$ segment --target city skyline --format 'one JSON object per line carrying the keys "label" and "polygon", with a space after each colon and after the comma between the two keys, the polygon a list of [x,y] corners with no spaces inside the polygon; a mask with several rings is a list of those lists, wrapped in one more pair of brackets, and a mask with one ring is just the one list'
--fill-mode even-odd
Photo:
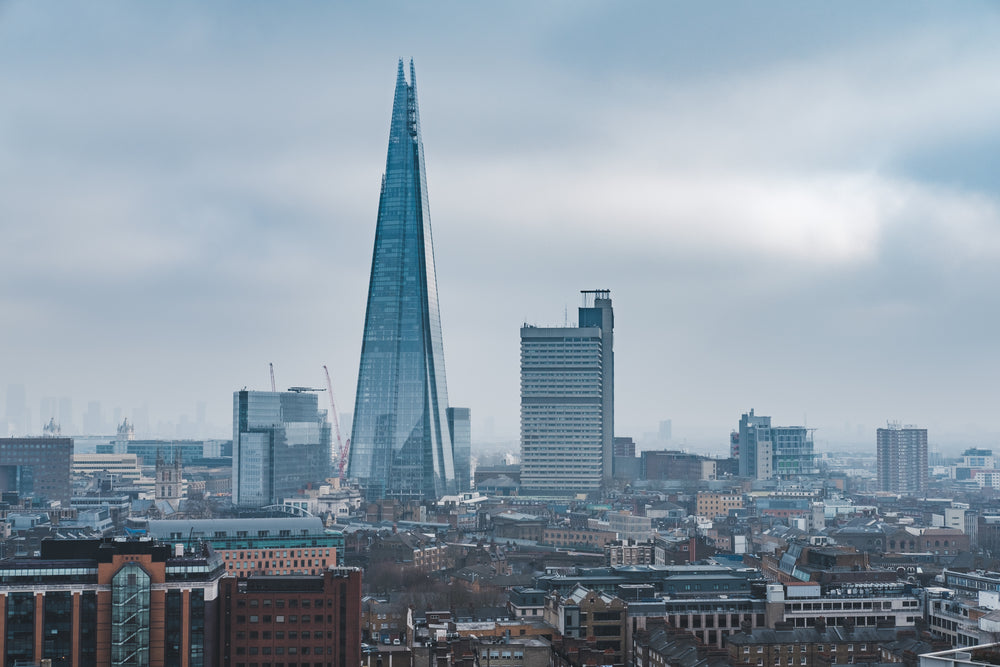
{"label": "city skyline", "polygon": [[110,3],[55,12],[31,2],[0,5],[0,81],[10,93],[0,101],[0,170],[9,186],[0,203],[4,229],[0,307],[11,322],[2,339],[4,384],[25,384],[32,414],[44,397],[71,397],[77,418],[95,398],[110,410],[149,404],[152,424],[206,403],[207,422],[225,425],[234,387],[267,388],[267,362],[274,362],[280,385],[322,384],[322,364],[330,365],[340,412],[351,412],[364,314],[373,204],[384,150],[385,72],[402,55],[419,63],[438,237],[436,250],[451,393],[473,410],[473,438],[517,439],[518,329],[522,323],[556,326],[580,287],[607,286],[616,294],[616,434],[639,437],[672,418],[675,441],[722,449],[739,415],[752,407],[782,423],[818,427],[817,440],[862,429],[855,440],[870,443],[875,428],[896,419],[928,428],[930,443],[994,446],[992,378],[1000,365],[992,338],[1000,241],[1000,196],[991,177],[1000,97],[992,84],[998,9],[982,2],[953,7],[898,2],[858,10],[734,3],[723,16],[698,7],[585,3],[513,9],[391,6],[391,11],[308,5],[297,12],[188,4],[156,9]]}

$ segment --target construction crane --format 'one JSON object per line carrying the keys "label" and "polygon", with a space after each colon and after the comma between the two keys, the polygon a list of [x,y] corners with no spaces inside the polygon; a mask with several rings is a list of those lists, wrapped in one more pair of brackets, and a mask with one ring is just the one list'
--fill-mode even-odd
{"label": "construction crane", "polygon": [[325,364],[323,367],[325,373],[335,434],[337,447],[337,451],[336,455],[339,478],[344,480],[346,466],[350,448],[350,439],[342,440],[337,410],[335,402],[331,378],[327,367]]}
{"label": "construction crane", "polygon": [[276,385],[274,372],[273,363],[269,363],[270,374],[271,390],[272,392],[276,392]]}

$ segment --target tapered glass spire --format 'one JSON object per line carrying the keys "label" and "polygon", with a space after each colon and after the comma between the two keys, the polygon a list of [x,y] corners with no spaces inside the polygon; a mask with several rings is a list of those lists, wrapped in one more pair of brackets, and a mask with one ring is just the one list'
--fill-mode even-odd
{"label": "tapered glass spire", "polygon": [[350,450],[348,475],[360,482],[369,498],[388,496],[401,499],[438,497],[455,489],[453,449],[447,419],[448,402],[431,227],[416,90],[415,71],[411,60],[409,84],[400,60],[392,112],[386,168],[382,180]]}

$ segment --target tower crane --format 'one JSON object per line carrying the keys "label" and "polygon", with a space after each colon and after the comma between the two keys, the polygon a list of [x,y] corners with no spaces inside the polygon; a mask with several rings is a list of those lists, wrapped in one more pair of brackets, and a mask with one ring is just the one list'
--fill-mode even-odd
{"label": "tower crane", "polygon": [[323,367],[326,378],[328,392],[330,400],[332,417],[337,447],[337,463],[339,478],[344,480],[346,466],[350,449],[350,439],[342,440],[337,410],[335,402],[332,384],[328,368],[325,364]]}

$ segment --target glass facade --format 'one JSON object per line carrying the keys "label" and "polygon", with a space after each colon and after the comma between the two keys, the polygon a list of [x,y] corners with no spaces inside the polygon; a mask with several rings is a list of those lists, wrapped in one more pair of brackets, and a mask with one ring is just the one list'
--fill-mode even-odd
{"label": "glass facade", "polygon": [[4,662],[8,667],[20,663],[30,664],[34,662],[34,638],[35,594],[28,592],[21,593],[11,593],[7,596],[6,631],[6,637]]}
{"label": "glass facade", "polygon": [[446,414],[448,402],[429,207],[416,90],[415,72],[411,60],[409,85],[400,60],[392,112],[386,170],[382,180],[351,441],[349,476],[360,482],[369,498],[388,497],[411,499],[442,496],[455,490],[454,454]]}
{"label": "glass facade", "polygon": [[461,492],[468,491],[471,487],[471,409],[465,408],[449,407],[447,411],[449,423],[449,429],[452,437],[455,463],[456,491]]}
{"label": "glass facade", "polygon": [[165,630],[164,657],[166,664],[180,664],[182,652],[182,592],[176,589],[167,591],[165,603]]}
{"label": "glass facade", "polygon": [[318,409],[318,395],[310,392],[262,392],[245,390],[234,393],[233,503],[241,507],[259,507],[280,502],[283,498],[292,496],[309,483],[320,484],[330,475],[332,456],[331,428],[326,418],[326,411]]}
{"label": "glass facade", "polygon": [[68,591],[50,591],[45,595],[43,609],[43,657],[52,660],[52,665],[70,665],[72,661],[72,634],[73,616],[72,593]]}
{"label": "glass facade", "polygon": [[150,612],[150,579],[147,573],[136,563],[127,563],[114,576],[112,582],[111,649],[111,663],[113,667],[144,667],[150,664],[149,620]]}
{"label": "glass facade", "polygon": [[80,630],[80,665],[91,665],[96,664],[97,650],[97,597],[95,591],[85,591],[81,594],[79,626]]}

